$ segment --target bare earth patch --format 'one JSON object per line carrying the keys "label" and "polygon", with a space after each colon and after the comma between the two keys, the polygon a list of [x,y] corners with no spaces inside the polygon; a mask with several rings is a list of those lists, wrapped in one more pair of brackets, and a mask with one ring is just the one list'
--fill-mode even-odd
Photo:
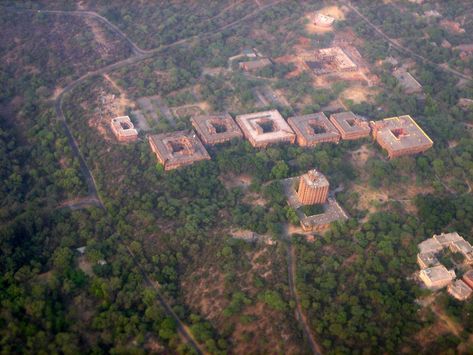
{"label": "bare earth patch", "polygon": [[375,94],[376,94],[376,91],[371,88],[369,88],[365,86],[352,86],[343,91],[340,96],[342,100],[350,100],[354,102],[355,103],[368,102],[372,102]]}

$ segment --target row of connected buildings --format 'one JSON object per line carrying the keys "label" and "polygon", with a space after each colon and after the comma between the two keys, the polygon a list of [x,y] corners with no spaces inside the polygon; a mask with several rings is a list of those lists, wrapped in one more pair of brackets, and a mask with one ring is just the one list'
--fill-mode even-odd
{"label": "row of connected buildings", "polygon": [[[165,170],[171,170],[201,160],[210,159],[204,145],[214,145],[245,136],[255,148],[264,148],[272,144],[287,143],[292,144],[296,143],[303,147],[312,147],[318,144],[328,142],[337,143],[341,140],[352,140],[367,137],[371,134],[383,148],[387,150],[390,158],[419,153],[428,149],[433,145],[432,141],[409,115],[390,118],[370,123],[351,112],[344,112],[332,114],[329,119],[323,112],[291,117],[286,121],[276,109],[262,112],[238,115],[235,121],[228,113],[192,117],[191,121],[195,131],[182,131],[148,136],[149,142],[158,159],[164,166]],[[136,139],[138,134],[128,116],[114,118],[111,123],[113,131],[119,141],[131,141]]]}
{"label": "row of connected buildings", "polygon": [[470,243],[457,233],[453,232],[451,233],[443,233],[432,237],[420,243],[418,247],[420,251],[417,255],[417,261],[421,269],[419,273],[420,278],[428,288],[433,290],[440,289],[447,286],[450,294],[458,300],[464,300],[470,297],[473,292],[473,270],[469,270],[464,274],[462,279],[456,279],[456,275],[454,270],[449,270],[443,265],[439,261],[436,254],[447,248],[454,252],[462,254],[466,264],[473,264],[473,248]]}

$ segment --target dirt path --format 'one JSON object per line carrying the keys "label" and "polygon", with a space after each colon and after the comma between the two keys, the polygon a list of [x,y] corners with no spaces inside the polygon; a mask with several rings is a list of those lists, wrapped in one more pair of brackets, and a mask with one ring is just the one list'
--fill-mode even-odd
{"label": "dirt path", "polygon": [[[221,27],[217,30],[183,39],[170,44],[161,46],[157,48],[148,50],[142,50],[120,30],[105,18],[93,12],[85,11],[56,11],[50,10],[46,11],[40,10],[18,9],[14,8],[13,11],[22,12],[55,13],[65,15],[90,16],[97,18],[112,29],[132,46],[134,54],[132,57],[125,59],[87,73],[67,85],[57,97],[55,103],[55,109],[58,121],[62,124],[67,138],[73,154],[79,161],[81,171],[86,181],[88,189],[88,196],[85,198],[95,199],[99,202],[99,206],[107,211],[99,195],[96,182],[91,172],[67,123],[63,109],[63,104],[65,96],[70,93],[82,83],[91,78],[98,77],[109,73],[117,69],[141,62],[164,50],[187,43],[199,38],[209,38],[218,34],[225,30],[233,27],[257,15],[261,12],[283,1],[279,0],[261,7],[247,15],[239,19]],[[166,301],[157,284],[150,279],[129,248],[125,245],[133,260],[140,269],[148,284],[152,286],[157,292],[157,298],[168,315],[173,318],[178,326],[178,332],[182,340],[192,348],[199,354],[205,353],[204,352],[191,333],[174,312]],[[0,7],[2,9],[12,9],[11,7]]]}
{"label": "dirt path", "polygon": [[157,295],[158,300],[165,311],[168,315],[176,321],[177,327],[178,332],[182,338],[184,338],[186,343],[190,344],[196,351],[199,354],[207,354],[200,346],[192,334],[190,330],[186,325],[182,323],[178,317],[167,302],[161,292],[161,288],[158,282],[151,280],[146,272],[140,263],[138,262],[136,257],[128,245],[125,245],[126,249],[137,267],[144,278],[147,284],[155,290]]}
{"label": "dirt path", "polygon": [[380,28],[375,25],[365,16],[349,1],[345,0],[340,1],[352,10],[366,23],[371,27],[382,37],[387,41],[394,47],[399,50],[412,56],[420,60],[424,63],[434,66],[443,71],[445,71],[459,78],[469,80],[473,80],[473,78],[448,67],[445,67],[430,60],[416,53],[410,49],[402,45],[397,41],[391,38],[383,32]]}
{"label": "dirt path", "polygon": [[288,244],[287,253],[288,274],[288,278],[291,297],[296,303],[295,316],[302,328],[305,336],[309,344],[313,354],[319,355],[323,353],[320,346],[317,342],[310,328],[307,318],[304,313],[302,308],[300,298],[296,286],[296,254],[295,249],[293,245],[289,231],[289,225],[284,226],[284,236]]}
{"label": "dirt path", "polygon": [[437,316],[440,319],[445,323],[448,328],[455,336],[460,337],[462,332],[462,328],[454,321],[447,315],[442,311],[434,304],[432,304],[431,307],[432,310]]}

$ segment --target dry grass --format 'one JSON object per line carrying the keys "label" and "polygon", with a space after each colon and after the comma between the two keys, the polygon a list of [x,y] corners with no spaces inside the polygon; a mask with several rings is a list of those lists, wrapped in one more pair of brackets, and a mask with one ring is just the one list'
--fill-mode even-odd
{"label": "dry grass", "polygon": [[373,102],[374,96],[376,95],[377,91],[371,88],[364,86],[357,85],[355,86],[351,86],[341,93],[340,98],[343,100],[350,100],[355,103],[368,102]]}

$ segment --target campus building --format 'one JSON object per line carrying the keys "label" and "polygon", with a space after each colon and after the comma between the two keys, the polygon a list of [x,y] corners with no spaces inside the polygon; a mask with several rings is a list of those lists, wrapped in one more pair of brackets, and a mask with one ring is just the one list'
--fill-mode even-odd
{"label": "campus building", "polygon": [[448,293],[455,298],[460,301],[464,301],[468,299],[472,294],[472,289],[463,281],[459,279],[450,284],[447,289]]}
{"label": "campus building", "polygon": [[330,115],[330,120],[340,133],[342,140],[354,140],[359,139],[370,136],[371,129],[367,121],[361,119],[352,112],[343,112]]}
{"label": "campus building", "polygon": [[163,165],[165,170],[171,170],[203,160],[209,160],[210,157],[202,143],[193,131],[179,131],[175,132],[155,135],[150,135],[148,138],[152,151],[156,154],[159,162]]}
{"label": "campus building", "polygon": [[138,131],[135,129],[133,124],[128,116],[122,116],[120,117],[116,117],[111,120],[111,128],[117,139],[121,142],[127,142],[136,141],[138,137]]}
{"label": "campus building", "polygon": [[419,276],[422,281],[423,281],[427,288],[432,289],[439,289],[444,287],[451,283],[455,278],[455,272],[452,270],[447,270],[445,266],[441,265],[437,265],[432,267],[421,270]]}
{"label": "campus building", "polygon": [[338,47],[331,47],[329,48],[317,49],[314,54],[314,59],[305,62],[309,69],[313,70],[315,74],[326,74],[336,72],[349,72],[356,71],[358,68],[357,64],[346,54],[342,48]]}
{"label": "campus building", "polygon": [[348,215],[346,213],[334,198],[328,198],[326,204],[324,204],[324,212],[320,214],[309,216],[304,216],[301,220],[301,225],[302,229],[306,232],[312,231],[317,232],[321,232],[329,228],[330,224],[337,221],[344,221],[348,219]]}
{"label": "campus building", "polygon": [[430,138],[409,115],[403,115],[405,116],[394,117],[370,123],[372,130],[373,137],[383,149],[387,150],[390,159],[402,156],[420,153],[429,149],[433,146],[433,142]]}
{"label": "campus building", "polygon": [[429,252],[427,253],[418,253],[417,256],[417,260],[418,264],[421,269],[425,269],[430,267],[432,266],[439,265],[439,262],[437,258],[433,252]]}
{"label": "campus building", "polygon": [[324,142],[329,142],[338,143],[340,139],[340,135],[337,129],[330,121],[323,112],[299,116],[291,117],[287,120],[289,124],[297,134],[297,141],[300,146],[307,147],[311,147]]}
{"label": "campus building", "polygon": [[204,144],[211,145],[223,143],[236,138],[242,138],[243,134],[231,116],[227,113],[225,114],[221,114],[198,116],[192,117],[191,121],[198,135]]}
{"label": "campus building", "polygon": [[325,176],[316,170],[314,169],[301,176],[299,182],[299,186],[297,194],[300,202],[303,205],[324,204],[327,200],[329,189],[329,183]]}
{"label": "campus building", "polygon": [[235,119],[246,137],[254,147],[263,148],[271,144],[284,143],[289,143],[293,144],[296,136],[288,124],[277,110],[271,110],[262,112],[239,115]]}

